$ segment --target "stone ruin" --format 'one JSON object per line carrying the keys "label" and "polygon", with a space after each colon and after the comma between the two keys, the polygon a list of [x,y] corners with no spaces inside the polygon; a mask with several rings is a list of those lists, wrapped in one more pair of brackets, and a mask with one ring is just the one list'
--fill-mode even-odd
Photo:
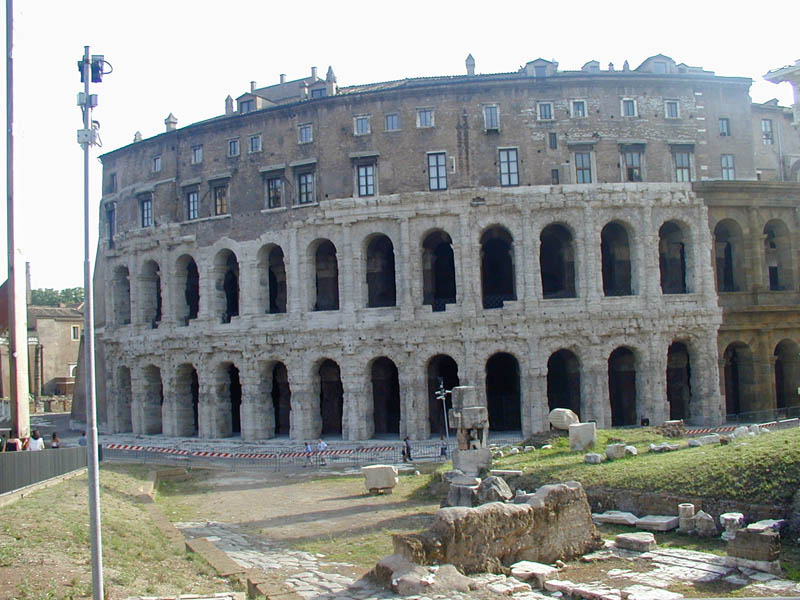
{"label": "stone ruin", "polygon": [[477,477],[481,470],[488,468],[491,464],[491,451],[488,444],[489,421],[487,408],[481,404],[474,387],[468,386],[457,386],[452,389],[452,397],[453,407],[449,410],[448,417],[450,426],[457,430],[457,449],[453,453],[453,467],[467,475]]}

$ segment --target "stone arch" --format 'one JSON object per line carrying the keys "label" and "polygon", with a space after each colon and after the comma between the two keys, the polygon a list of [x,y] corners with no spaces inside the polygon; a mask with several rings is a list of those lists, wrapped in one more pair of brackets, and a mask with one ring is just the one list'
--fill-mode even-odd
{"label": "stone arch", "polygon": [[199,313],[200,294],[199,271],[194,258],[187,253],[177,258],[174,281],[174,296],[176,300],[176,315],[179,325],[185,326],[192,320],[197,318]]}
{"label": "stone arch", "polygon": [[499,352],[491,356],[486,363],[486,396],[490,431],[521,431],[521,387],[519,362],[511,353]]}
{"label": "stone arch", "polygon": [[680,341],[676,341],[669,345],[667,353],[666,388],[667,400],[669,407],[669,417],[672,420],[691,418],[691,405],[692,395],[691,382],[692,378],[691,369],[690,351],[686,344]]}
{"label": "stone arch", "polygon": [[329,239],[321,239],[313,243],[310,248],[310,252],[313,258],[314,270],[314,285],[312,298],[314,299],[312,310],[319,311],[339,310],[340,305],[339,288],[339,276],[337,250],[334,244]]}
{"label": "stone arch", "polygon": [[266,314],[278,314],[287,312],[287,280],[283,249],[278,244],[268,244],[260,249],[258,256],[259,290],[259,306]]}
{"label": "stone arch", "polygon": [[130,280],[129,269],[125,266],[118,266],[114,271],[112,283],[112,296],[113,322],[117,325],[129,325],[131,322]]}
{"label": "stone arch", "polygon": [[755,385],[755,367],[753,354],[749,346],[742,342],[738,341],[729,344],[723,354],[724,372],[724,389],[726,404],[726,415],[734,418],[743,413],[753,412],[756,406]]}
{"label": "stone arch", "polygon": [[601,231],[601,264],[604,296],[623,296],[632,295],[632,258],[628,231],[624,225],[617,221],[613,221],[606,224]]}
{"label": "stone arch", "polygon": [[556,408],[567,408],[573,411],[576,415],[581,416],[581,365],[577,356],[571,351],[567,349],[560,349],[550,355],[547,364],[547,397],[549,410]]}
{"label": "stone arch", "polygon": [[157,366],[150,364],[145,366],[142,372],[142,391],[143,395],[142,400],[142,433],[147,434],[161,434],[163,431],[163,410],[164,398],[161,371]]}
{"label": "stone arch", "polygon": [[773,219],[766,223],[763,230],[764,238],[764,251],[768,277],[769,290],[774,291],[790,290],[794,288],[793,275],[793,266],[791,242],[791,235],[785,223],[779,219]]}
{"label": "stone arch", "polygon": [[366,267],[367,307],[383,307],[396,306],[396,281],[394,248],[391,240],[386,234],[375,234],[370,236],[365,240],[366,250]]}
{"label": "stone arch", "polygon": [[115,397],[115,405],[117,418],[116,429],[117,433],[133,432],[131,374],[130,369],[126,366],[122,365],[117,368],[116,376]]}
{"label": "stone arch", "polygon": [[439,387],[440,379],[445,390],[449,391],[460,384],[457,363],[450,355],[439,354],[432,357],[427,363],[428,395],[428,415],[431,435],[445,435],[444,422],[444,410],[449,410],[452,406],[451,394],[446,394],[445,409],[441,406],[441,401],[434,396]]}
{"label": "stone arch", "polygon": [[222,323],[230,323],[231,319],[239,315],[240,275],[239,263],[234,252],[225,248],[217,253],[214,259],[213,268],[214,291],[215,295],[213,304],[214,314],[219,315]]}
{"label": "stone arch", "polygon": [[773,354],[775,358],[774,367],[776,401],[775,405],[778,410],[794,408],[800,405],[800,398],[797,393],[800,386],[800,346],[792,340],[786,339],[777,344]]}
{"label": "stone arch", "polygon": [[576,298],[575,271],[575,245],[572,232],[564,224],[554,223],[545,227],[540,234],[540,263],[543,295],[544,299],[557,298]]}
{"label": "stone arch", "polygon": [[659,257],[661,289],[663,294],[683,294],[689,292],[688,281],[687,256],[688,238],[681,224],[675,221],[667,221],[659,228]]}
{"label": "stone arch", "polygon": [[383,355],[372,361],[370,367],[370,376],[372,388],[374,432],[376,435],[387,434],[400,434],[401,410],[400,391],[398,370],[394,362]]}
{"label": "stone arch", "polygon": [[747,289],[746,278],[744,240],[742,228],[735,219],[727,218],[718,222],[714,229],[714,251],[717,292],[730,292],[743,291]]}
{"label": "stone arch", "polygon": [[608,375],[609,395],[611,408],[612,426],[625,426],[637,424],[637,391],[636,386],[637,360],[633,350],[624,346],[615,349],[610,355],[608,361]]}
{"label": "stone arch", "polygon": [[217,367],[215,380],[216,420],[216,437],[230,437],[241,433],[241,423],[242,389],[239,368],[232,362],[222,362]]}
{"label": "stone arch", "polygon": [[143,266],[139,281],[141,287],[140,296],[140,308],[142,317],[142,323],[149,325],[154,329],[158,327],[162,317],[162,298],[160,268],[157,262],[151,259],[146,261]]}
{"label": "stone arch", "polygon": [[198,374],[193,364],[185,363],[178,366],[176,374],[175,387],[175,426],[176,435],[190,437],[197,436],[199,431],[199,383]]}
{"label": "stone arch", "polygon": [[480,239],[481,247],[481,277],[483,309],[502,308],[504,302],[516,300],[515,287],[515,275],[513,237],[505,227],[495,225],[485,230]]}
{"label": "stone arch", "polygon": [[456,284],[455,263],[451,236],[446,232],[438,229],[428,233],[424,238],[422,245],[423,305],[431,305],[434,312],[445,310],[447,304],[455,303],[457,290]]}
{"label": "stone arch", "polygon": [[330,359],[324,359],[318,366],[317,373],[319,392],[319,406],[321,421],[321,435],[341,435],[343,430],[344,399],[340,368],[336,362]]}

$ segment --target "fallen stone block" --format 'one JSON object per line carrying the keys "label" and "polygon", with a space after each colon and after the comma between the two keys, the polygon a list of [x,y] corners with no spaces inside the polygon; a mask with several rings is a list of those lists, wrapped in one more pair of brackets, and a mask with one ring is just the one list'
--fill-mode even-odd
{"label": "fallen stone block", "polygon": [[657,545],[655,539],[652,533],[644,532],[638,532],[636,533],[626,533],[620,534],[615,537],[615,543],[617,547],[638,552],[645,552],[656,549]]}
{"label": "fallen stone block", "polygon": [[718,530],[713,517],[709,514],[702,510],[697,512],[693,518],[694,530],[697,535],[705,537],[710,537],[718,535]]}
{"label": "fallen stone block", "polygon": [[592,514],[592,520],[597,523],[617,524],[635,526],[638,519],[633,513],[621,511],[606,511],[603,513],[598,513]]}
{"label": "fallen stone block", "polygon": [[628,457],[629,456],[636,456],[638,455],[638,451],[636,447],[630,445],[626,445],[625,447],[624,445],[624,456]]}
{"label": "fallen stone block", "polygon": [[448,507],[470,507],[475,506],[478,487],[477,485],[472,486],[451,484],[444,505]]}
{"label": "fallen stone block", "polygon": [[721,441],[720,435],[715,433],[713,434],[706,435],[695,438],[690,439],[688,443],[689,447],[696,447],[708,445],[713,444],[719,444]]}
{"label": "fallen stone block", "polygon": [[500,477],[509,477],[522,476],[524,471],[520,470],[509,470],[497,469],[493,469],[489,471],[489,475]]}
{"label": "fallen stone block", "polygon": [[622,600],[677,600],[685,596],[679,593],[644,585],[636,584],[621,590],[621,596]]}
{"label": "fallen stone block", "polygon": [[533,445],[529,446],[524,446],[523,451],[527,453],[527,452],[531,452],[536,450],[535,446],[531,446]]}
{"label": "fallen stone block", "polygon": [[606,446],[605,453],[608,459],[619,459],[625,457],[625,445],[620,443],[610,444]]}
{"label": "fallen stone block", "polygon": [[569,425],[569,438],[571,451],[582,451],[592,447],[597,443],[597,432],[595,423],[574,423]]}
{"label": "fallen stone block", "polygon": [[668,442],[662,442],[658,445],[650,443],[649,448],[651,452],[661,452],[674,451],[680,448],[680,444],[672,444]]}
{"label": "fallen stone block", "polygon": [[520,581],[512,577],[505,580],[487,584],[486,589],[496,594],[509,596],[520,593],[526,592],[530,592],[532,588],[529,584]]}
{"label": "fallen stone block", "polygon": [[727,555],[756,561],[772,562],[779,560],[780,548],[780,535],[776,531],[752,529],[748,528],[736,530],[732,539],[728,541],[727,550]]}
{"label": "fallen stone block", "polygon": [[786,521],[782,519],[778,520],[772,519],[765,519],[748,525],[747,529],[759,531],[766,531],[770,530],[780,532],[784,525],[785,525]]}
{"label": "fallen stone block", "polygon": [[535,587],[541,589],[546,581],[550,579],[558,579],[559,577],[557,569],[549,565],[530,561],[520,561],[510,566],[512,576],[522,581],[531,583]]}
{"label": "fallen stone block", "polygon": [[361,471],[365,478],[365,488],[371,492],[382,491],[391,491],[399,482],[397,467],[390,465],[369,465],[361,468]]}
{"label": "fallen stone block", "polygon": [[504,502],[511,499],[514,495],[508,485],[503,478],[495,476],[490,476],[483,480],[477,488],[476,493],[477,504],[485,504],[491,502]]}
{"label": "fallen stone block", "polygon": [[747,426],[739,426],[732,432],[728,435],[733,439],[743,437],[749,435],[747,434],[751,432]]}
{"label": "fallen stone block", "polygon": [[475,477],[469,476],[459,472],[455,474],[449,475],[446,479],[442,477],[452,485],[475,486],[479,485],[481,481],[480,477]]}
{"label": "fallen stone block", "polygon": [[679,516],[674,516],[647,515],[637,520],[635,525],[637,528],[652,531],[670,531],[676,529],[679,525]]}
{"label": "fallen stone block", "polygon": [[549,592],[560,592],[563,594],[571,594],[572,589],[574,588],[576,584],[568,580],[560,580],[552,579],[544,582],[544,589]]}
{"label": "fallen stone block", "polygon": [[603,462],[604,456],[600,454],[596,453],[587,453],[584,459],[586,463],[591,464],[599,464]]}
{"label": "fallen stone block", "polygon": [[404,596],[426,594],[445,593],[449,591],[469,592],[473,582],[467,577],[458,572],[452,565],[441,565],[435,568],[428,568],[414,563],[397,554],[393,554],[383,558],[376,564],[371,573],[374,579],[382,586]]}
{"label": "fallen stone block", "polygon": [[549,423],[553,428],[561,430],[568,430],[570,425],[580,423],[580,420],[576,413],[569,409],[563,408],[555,408],[549,412]]}

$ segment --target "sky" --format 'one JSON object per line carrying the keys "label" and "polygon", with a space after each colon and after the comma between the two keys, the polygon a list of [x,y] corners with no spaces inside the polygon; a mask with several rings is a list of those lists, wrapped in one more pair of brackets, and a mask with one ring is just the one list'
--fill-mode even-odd
{"label": "sky", "polygon": [[[539,57],[557,61],[561,70],[575,70],[592,59],[621,68],[626,59],[633,69],[647,57],[659,53],[721,75],[753,78],[752,97],[758,103],[777,97],[783,106],[792,104],[790,84],[773,85],[760,79],[768,71],[794,62],[800,55],[796,30],[800,9],[797,0],[771,2],[760,15],[757,5],[676,0],[664,3],[558,2],[439,2],[280,1],[114,0],[17,0],[14,9],[14,193],[16,242],[31,267],[33,288],[83,286],[83,154],[75,136],[83,121],[75,100],[82,87],[77,66],[85,45],[111,63],[114,71],[90,89],[100,97],[92,118],[100,123],[101,148],[91,150],[91,261],[96,243],[101,171],[98,155],[131,143],[137,130],[146,138],[164,131],[164,118],[172,111],[179,127],[224,113],[224,97],[243,94],[254,79],[259,87],[277,83],[282,72],[290,80],[309,75],[313,65],[322,77],[331,64],[341,86],[421,76],[465,74],[465,56],[474,55],[477,73],[510,72]],[[0,234],[6,247],[6,211],[0,211]],[[0,254],[0,270],[7,272],[7,253]],[[6,164],[5,145],[1,145],[0,158]],[[0,181],[6,189],[4,169]],[[5,98],[5,77],[1,86]]]}

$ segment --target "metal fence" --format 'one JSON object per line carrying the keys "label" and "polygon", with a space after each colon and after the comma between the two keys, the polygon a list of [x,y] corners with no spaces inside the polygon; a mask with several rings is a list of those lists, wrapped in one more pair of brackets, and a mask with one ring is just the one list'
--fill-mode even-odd
{"label": "metal fence", "polygon": [[8,452],[0,453],[0,494],[12,491],[62,475],[87,466],[87,454],[85,446],[70,448],[52,449],[32,452],[28,451]]}
{"label": "metal fence", "polygon": [[729,423],[762,423],[772,421],[776,421],[800,417],[800,406],[793,407],[767,410],[750,412],[746,412],[735,414],[728,414],[725,420]]}

